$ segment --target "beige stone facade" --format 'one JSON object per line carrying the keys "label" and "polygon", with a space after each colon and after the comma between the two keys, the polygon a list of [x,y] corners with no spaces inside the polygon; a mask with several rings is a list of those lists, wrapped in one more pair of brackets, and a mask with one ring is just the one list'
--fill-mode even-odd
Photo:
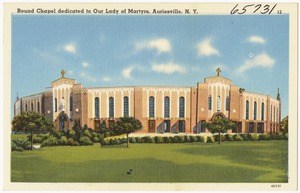
{"label": "beige stone facade", "polygon": [[120,118],[125,116],[134,117],[142,122],[143,128],[140,132],[145,133],[207,133],[208,131],[202,126],[203,122],[210,121],[214,115],[221,114],[235,122],[236,126],[235,130],[228,132],[249,133],[278,132],[281,118],[281,109],[279,92],[276,99],[270,96],[246,91],[238,86],[233,85],[231,80],[223,77],[218,72],[217,76],[205,78],[203,82],[199,82],[193,87],[135,86],[103,88],[83,88],[81,84],[77,84],[74,79],[66,78],[63,72],[61,78],[52,82],[50,88],[47,88],[45,92],[24,97],[18,98],[15,103],[15,116],[24,111],[33,111],[41,113],[49,117],[54,123],[56,129],[71,129],[75,121],[79,121],[82,126],[86,125],[90,128],[95,129],[101,122],[106,121],[108,125]]}

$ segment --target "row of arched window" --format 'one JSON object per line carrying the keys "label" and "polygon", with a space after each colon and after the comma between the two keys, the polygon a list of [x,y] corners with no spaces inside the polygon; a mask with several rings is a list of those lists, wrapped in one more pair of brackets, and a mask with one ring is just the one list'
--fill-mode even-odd
{"label": "row of arched window", "polygon": [[[164,118],[170,118],[170,99],[167,95],[165,98],[164,96]],[[149,116],[150,118],[154,118],[155,116],[155,98],[152,96],[150,96],[149,99]],[[180,97],[179,100],[179,118],[184,118],[185,116],[185,101],[184,97]]]}
{"label": "row of arched window", "polygon": [[[217,111],[221,111],[221,98],[219,95],[217,98]],[[213,96],[209,95],[208,100],[208,110],[212,110],[212,97]],[[230,100],[228,96],[226,98],[226,111],[229,111],[230,107]]]}
{"label": "row of arched window", "polygon": [[[257,102],[255,101],[253,105],[254,105],[253,112],[253,120],[257,120]],[[249,102],[247,99],[246,104],[246,110],[245,119],[248,120],[249,120]],[[261,121],[264,121],[264,103],[261,103]]]}
{"label": "row of arched window", "polygon": [[[129,99],[126,95],[123,99],[123,115],[124,117],[128,117],[129,115]],[[114,118],[114,99],[113,97],[109,97],[109,118]],[[95,105],[94,103],[95,111],[95,117],[99,118],[100,116],[100,101],[99,97],[96,97],[95,100]]]}
{"label": "row of arched window", "polygon": [[[40,112],[40,102],[37,102],[37,112]],[[33,103],[31,103],[31,111],[34,111]],[[25,106],[25,111],[28,111],[28,108],[26,103]]]}
{"label": "row of arched window", "polygon": [[[71,113],[73,110],[73,95],[70,95],[69,100],[70,105],[69,103],[69,109]],[[57,99],[56,97],[54,103],[55,103],[54,106],[54,112],[57,112],[58,108],[58,104]]]}

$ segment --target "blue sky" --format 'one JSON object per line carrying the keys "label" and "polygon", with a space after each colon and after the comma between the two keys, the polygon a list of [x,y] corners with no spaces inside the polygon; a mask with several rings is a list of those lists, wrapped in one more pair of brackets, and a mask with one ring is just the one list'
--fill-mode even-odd
{"label": "blue sky", "polygon": [[76,16],[12,15],[12,106],[17,94],[24,96],[45,91],[45,87],[51,87],[51,81],[60,78],[60,70],[65,69],[67,77],[75,79],[85,87],[131,86],[138,85],[195,86],[197,82],[203,82],[205,77],[215,76],[217,67],[222,69],[221,76],[231,79],[234,85],[238,85],[247,91],[266,94],[275,98],[279,87],[282,101],[282,118],[288,114],[288,70],[289,63],[288,52],[289,29],[288,15],[224,15],[206,16],[202,15],[192,16]]}

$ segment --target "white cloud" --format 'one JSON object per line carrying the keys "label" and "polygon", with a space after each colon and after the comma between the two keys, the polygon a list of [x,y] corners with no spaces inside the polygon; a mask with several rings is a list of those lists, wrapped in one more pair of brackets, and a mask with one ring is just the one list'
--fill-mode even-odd
{"label": "white cloud", "polygon": [[102,80],[103,82],[107,82],[111,81],[111,78],[109,77],[103,77]]}
{"label": "white cloud", "polygon": [[263,44],[267,41],[262,37],[258,36],[250,36],[247,40],[248,42],[255,43]]}
{"label": "white cloud", "polygon": [[85,68],[89,66],[89,63],[87,62],[82,62],[82,66]]}
{"label": "white cloud", "polygon": [[159,73],[171,74],[176,72],[180,73],[184,73],[186,72],[186,68],[183,66],[173,63],[169,62],[171,63],[159,64],[153,64],[152,67],[152,71]]}
{"label": "white cloud", "polygon": [[262,53],[258,55],[257,55],[252,58],[245,61],[243,65],[238,68],[237,71],[238,73],[242,73],[252,68],[261,67],[271,68],[275,64],[275,60],[267,54],[266,53]]}
{"label": "white cloud", "polygon": [[76,52],[76,47],[73,43],[69,43],[69,44],[64,45],[64,50],[70,53],[75,54]]}
{"label": "white cloud", "polygon": [[80,73],[80,77],[90,82],[96,82],[96,78],[95,78],[89,74],[82,72]]}
{"label": "white cloud", "polygon": [[211,39],[207,38],[208,39],[205,39],[197,44],[197,47],[199,56],[204,56],[219,55],[219,51],[211,45]]}
{"label": "white cloud", "polygon": [[131,74],[134,68],[135,67],[130,66],[132,67],[128,67],[124,69],[123,68],[122,74],[125,78],[129,79],[133,79],[132,78]]}
{"label": "white cloud", "polygon": [[136,43],[135,46],[136,51],[140,51],[144,49],[155,49],[158,53],[158,54],[171,52],[172,48],[170,43],[169,40],[168,40],[164,38],[158,38],[160,39],[155,39],[147,41],[141,42]]}
{"label": "white cloud", "polygon": [[192,68],[191,66],[191,71],[196,72],[200,72],[201,70],[201,68],[197,66],[193,66]]}

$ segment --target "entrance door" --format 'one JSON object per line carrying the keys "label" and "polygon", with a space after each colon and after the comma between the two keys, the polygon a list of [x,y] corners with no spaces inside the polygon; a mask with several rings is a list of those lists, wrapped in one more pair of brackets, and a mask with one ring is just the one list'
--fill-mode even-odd
{"label": "entrance door", "polygon": [[264,133],[264,123],[258,123],[257,129],[257,133]]}
{"label": "entrance door", "polygon": [[170,120],[165,120],[164,123],[164,132],[166,133],[170,133]]}
{"label": "entrance door", "polygon": [[249,124],[249,133],[254,133],[254,124],[255,123],[251,122]]}
{"label": "entrance door", "polygon": [[184,133],[185,131],[185,121],[183,120],[179,120],[178,127],[179,127],[178,130],[179,128],[179,133]]}
{"label": "entrance door", "polygon": [[149,120],[149,133],[155,133],[155,120]]}
{"label": "entrance door", "polygon": [[65,116],[63,114],[59,119],[59,128],[60,130],[64,130],[65,128],[65,121],[67,120]]}

